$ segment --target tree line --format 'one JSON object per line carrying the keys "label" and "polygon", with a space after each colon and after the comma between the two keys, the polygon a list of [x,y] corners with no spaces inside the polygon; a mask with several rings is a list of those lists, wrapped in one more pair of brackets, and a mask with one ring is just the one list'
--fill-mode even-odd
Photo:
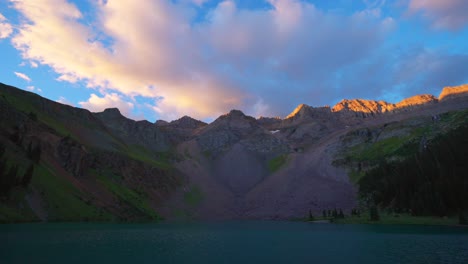
{"label": "tree line", "polygon": [[359,182],[359,195],[372,206],[377,205],[382,208],[390,209],[397,213],[408,212],[416,216],[444,216],[457,213],[462,215],[468,208],[468,125],[463,125],[443,135],[438,136],[423,148],[403,160],[391,162],[382,159],[375,168],[366,172]]}

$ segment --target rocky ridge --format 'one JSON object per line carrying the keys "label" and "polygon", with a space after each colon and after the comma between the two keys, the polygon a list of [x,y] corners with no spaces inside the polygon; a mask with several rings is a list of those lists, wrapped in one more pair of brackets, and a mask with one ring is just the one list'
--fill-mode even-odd
{"label": "rocky ridge", "polygon": [[[317,213],[324,209],[341,208],[348,211],[356,205],[356,190],[344,169],[332,164],[334,156],[345,147],[369,144],[397,137],[406,137],[408,133],[432,122],[430,118],[446,112],[468,108],[468,86],[445,87],[438,99],[430,95],[420,95],[408,98],[396,104],[370,100],[344,100],[332,107],[313,107],[302,104],[285,118],[253,118],[235,109],[208,124],[187,116],[170,122],[160,120],[155,123],[131,120],[123,116],[118,109],[113,108],[97,113],[60,104],[24,91],[2,85],[0,103],[2,128],[0,132],[0,143],[8,148],[8,153],[27,153],[28,145],[39,146],[44,150],[40,163],[63,181],[70,181],[79,191],[71,192],[71,199],[81,198],[85,203],[125,219],[134,214],[150,214],[154,210],[169,219],[180,217],[203,219],[228,218],[274,218],[285,219],[302,216],[310,210]],[[39,182],[33,184],[34,194],[38,194],[37,190],[48,192]],[[14,208],[18,203],[7,205]]]}

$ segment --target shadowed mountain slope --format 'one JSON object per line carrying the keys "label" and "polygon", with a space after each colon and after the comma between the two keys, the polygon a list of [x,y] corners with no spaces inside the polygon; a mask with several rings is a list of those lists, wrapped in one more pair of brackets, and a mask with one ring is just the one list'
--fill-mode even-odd
{"label": "shadowed mountain slope", "polygon": [[420,146],[467,123],[468,85],[444,88],[438,99],[430,95],[413,96],[395,104],[369,100],[344,100],[332,107],[313,107],[302,104],[284,119],[263,117],[257,120],[235,109],[209,124],[186,116],[171,122],[135,121],[122,116],[118,109],[107,109],[99,114],[50,101],[35,94],[0,84],[0,168],[2,188],[0,195],[0,221],[63,220],[153,220],[162,217],[169,219],[285,219],[305,217],[310,210],[317,215],[323,210],[342,209],[347,213],[357,205],[358,181],[382,159],[390,161],[400,159],[400,153],[418,153]]}

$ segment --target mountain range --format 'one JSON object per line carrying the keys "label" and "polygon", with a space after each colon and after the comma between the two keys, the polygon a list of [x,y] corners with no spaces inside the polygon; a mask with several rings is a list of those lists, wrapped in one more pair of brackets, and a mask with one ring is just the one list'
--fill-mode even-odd
{"label": "mountain range", "polygon": [[[208,124],[187,116],[170,122],[159,120],[155,123],[127,119],[115,107],[98,113],[61,104],[5,84],[0,84],[0,222],[40,221],[148,221],[162,219],[287,219],[302,218],[310,212],[320,214],[323,210],[340,209],[347,212],[362,206],[363,196],[369,197],[360,183],[370,182],[370,172],[388,163],[403,162],[439,144],[441,138],[468,126],[468,85],[444,88],[438,97],[431,95],[416,95],[395,104],[382,101],[357,99],[343,100],[332,107],[313,107],[302,103],[286,118],[250,117],[238,110],[232,110]],[[387,207],[392,207],[373,195],[374,202]],[[468,155],[457,154],[466,165]]]}

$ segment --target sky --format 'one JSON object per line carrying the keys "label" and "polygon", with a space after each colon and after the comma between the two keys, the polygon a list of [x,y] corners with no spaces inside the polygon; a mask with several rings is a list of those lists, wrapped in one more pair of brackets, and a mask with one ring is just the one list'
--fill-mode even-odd
{"label": "sky", "polygon": [[443,87],[468,83],[468,15],[468,1],[462,0],[249,0],[0,0],[0,82],[21,88],[58,102],[99,112],[107,108],[118,107],[123,115],[136,120],[174,120],[186,115],[209,122],[232,109],[238,109],[251,116],[286,116],[298,105],[303,103],[313,106],[333,105],[345,98],[377,99],[395,103],[406,97],[418,94],[439,94]]}

